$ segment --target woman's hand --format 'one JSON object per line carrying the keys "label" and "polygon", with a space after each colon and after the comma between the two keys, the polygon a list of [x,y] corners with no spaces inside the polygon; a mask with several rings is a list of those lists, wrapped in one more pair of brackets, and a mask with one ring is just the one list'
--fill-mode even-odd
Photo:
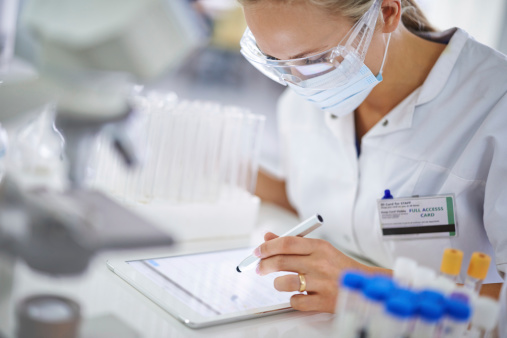
{"label": "woman's hand", "polygon": [[[254,254],[262,259],[257,268],[257,274],[264,275],[274,272],[283,271],[295,272],[305,276],[307,295],[298,294],[291,297],[291,305],[294,309],[304,311],[334,312],[338,291],[337,280],[343,270],[354,269],[369,270],[368,268],[347,256],[334,247],[328,241],[293,236],[280,238],[272,233],[268,233],[264,236],[265,242],[254,250]],[[300,283],[298,275],[291,274],[275,278],[274,285],[277,290],[291,292],[300,290]]]}

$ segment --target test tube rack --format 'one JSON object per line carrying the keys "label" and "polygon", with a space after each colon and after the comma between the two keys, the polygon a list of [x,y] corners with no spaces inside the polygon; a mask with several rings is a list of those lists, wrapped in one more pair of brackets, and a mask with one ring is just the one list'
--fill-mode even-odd
{"label": "test tube rack", "polygon": [[227,237],[248,234],[254,224],[260,201],[254,194],[256,182],[260,144],[265,118],[240,107],[226,106],[214,102],[192,101],[180,101],[174,93],[149,92],[133,95],[132,103],[137,112],[125,126],[126,131],[134,141],[134,146],[140,155],[140,165],[131,171],[123,165],[105,136],[99,136],[92,151],[88,168],[87,185],[102,190],[154,221],[161,223],[171,231],[179,229],[175,235],[181,239],[192,239],[196,237]]}

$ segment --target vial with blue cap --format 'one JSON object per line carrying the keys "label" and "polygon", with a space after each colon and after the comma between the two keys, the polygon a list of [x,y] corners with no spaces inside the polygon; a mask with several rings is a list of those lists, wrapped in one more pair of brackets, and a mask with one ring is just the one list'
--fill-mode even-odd
{"label": "vial with blue cap", "polygon": [[465,332],[469,324],[472,312],[470,305],[465,302],[458,300],[449,298],[445,300],[445,316],[442,327],[441,336],[443,338],[461,337]]}
{"label": "vial with blue cap", "polygon": [[382,325],[383,314],[384,308],[384,304],[396,289],[396,286],[392,279],[386,276],[379,275],[370,279],[363,289],[363,298],[366,304],[361,325],[360,324],[359,336],[375,337],[380,331],[379,329]]}
{"label": "vial with blue cap", "polygon": [[426,289],[428,290],[423,290],[417,295],[419,295],[419,299],[429,301],[440,304],[444,304],[446,299],[444,294],[440,292],[434,290]]}
{"label": "vial with blue cap", "polygon": [[417,311],[417,294],[408,290],[404,290],[401,292],[395,292],[385,303],[384,319],[380,322],[382,326],[379,328],[380,332],[379,338],[402,338],[409,337],[413,329],[413,326]]}
{"label": "vial with blue cap", "polygon": [[413,338],[423,338],[434,337],[438,332],[440,322],[443,317],[444,313],[444,304],[441,303],[435,300],[423,299],[418,302],[417,306],[418,310],[417,312],[418,318],[414,326],[414,329],[410,337]]}
{"label": "vial with blue cap", "polygon": [[364,273],[357,271],[348,271],[342,275],[339,285],[339,291],[335,313],[336,313],[336,317],[334,321],[334,332],[340,337],[356,337],[360,320],[360,317],[364,307],[364,303],[361,296],[362,291],[368,280],[368,278]]}

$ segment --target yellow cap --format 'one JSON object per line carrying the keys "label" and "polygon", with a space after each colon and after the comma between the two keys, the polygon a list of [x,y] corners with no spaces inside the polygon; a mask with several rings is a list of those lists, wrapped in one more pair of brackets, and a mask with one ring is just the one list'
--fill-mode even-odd
{"label": "yellow cap", "polygon": [[442,274],[443,273],[453,276],[459,275],[463,258],[463,252],[456,249],[449,248],[444,251],[440,270]]}
{"label": "yellow cap", "polygon": [[482,280],[486,278],[489,267],[491,261],[491,257],[486,254],[479,252],[473,252],[469,265],[467,274],[471,277]]}

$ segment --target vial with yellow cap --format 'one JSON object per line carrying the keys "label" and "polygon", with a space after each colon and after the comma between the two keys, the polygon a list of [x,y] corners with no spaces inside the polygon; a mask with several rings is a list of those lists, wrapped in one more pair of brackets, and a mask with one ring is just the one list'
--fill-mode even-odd
{"label": "vial with yellow cap", "polygon": [[461,270],[461,268],[463,257],[463,252],[457,249],[451,248],[447,248],[444,252],[441,265],[440,270],[441,275],[449,279],[454,282],[456,282]]}
{"label": "vial with yellow cap", "polygon": [[467,273],[467,277],[463,286],[467,289],[472,290],[477,293],[479,292],[483,282],[487,275],[491,261],[491,257],[489,255],[479,252],[474,252],[471,257]]}

